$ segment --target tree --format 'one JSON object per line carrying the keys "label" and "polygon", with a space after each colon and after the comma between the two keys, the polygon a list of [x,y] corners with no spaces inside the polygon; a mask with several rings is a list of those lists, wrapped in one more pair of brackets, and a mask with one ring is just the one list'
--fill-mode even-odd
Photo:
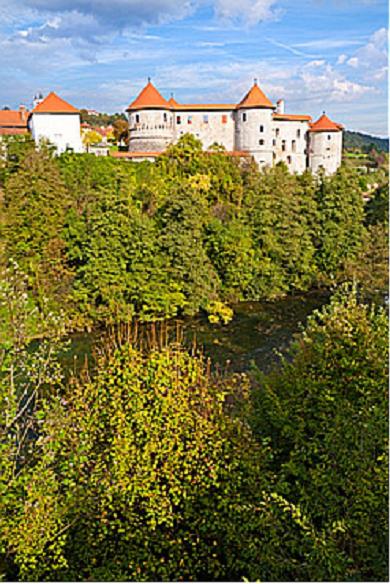
{"label": "tree", "polygon": [[364,232],[363,220],[364,216],[364,204],[362,191],[360,187],[357,173],[342,166],[332,177],[322,177],[318,191],[319,227],[319,240],[317,248],[316,259],[320,271],[325,282],[337,280],[343,269],[344,263],[357,256]]}
{"label": "tree", "polygon": [[278,476],[276,488],[279,494],[298,505],[333,545],[334,550],[326,565],[308,565],[305,580],[387,580],[388,515],[386,502],[388,483],[387,450],[387,366],[387,319],[384,311],[359,303],[355,292],[344,290],[335,296],[329,306],[313,314],[304,333],[300,335],[282,369],[262,378],[258,376],[255,391],[256,406],[255,427],[259,440],[269,440],[274,452],[274,469]]}
{"label": "tree", "polygon": [[117,143],[123,143],[128,144],[129,136],[129,126],[127,121],[126,120],[118,119],[120,120],[116,120],[113,124],[113,134],[115,139]]}
{"label": "tree", "polygon": [[310,204],[302,183],[294,176],[290,174],[283,163],[253,178],[251,200],[248,195],[247,220],[252,226],[255,242],[256,258],[258,269],[250,286],[251,296],[255,298],[271,298],[295,290],[307,290],[314,281],[316,274],[315,251],[312,235],[312,227],[313,219],[309,212]]}
{"label": "tree", "polygon": [[86,147],[95,145],[101,143],[102,139],[103,139],[102,135],[95,130],[92,129],[87,131],[83,133],[82,137],[82,141],[83,143]]}
{"label": "tree", "polygon": [[12,174],[6,184],[5,197],[2,211],[3,219],[2,233],[7,257],[15,260],[31,279],[37,301],[40,302],[43,297],[47,297],[56,304],[66,301],[72,278],[72,274],[66,264],[64,245],[62,234],[64,219],[69,203],[69,197],[55,160],[51,158],[49,151],[43,148],[39,151],[32,151],[23,159],[17,172]]}

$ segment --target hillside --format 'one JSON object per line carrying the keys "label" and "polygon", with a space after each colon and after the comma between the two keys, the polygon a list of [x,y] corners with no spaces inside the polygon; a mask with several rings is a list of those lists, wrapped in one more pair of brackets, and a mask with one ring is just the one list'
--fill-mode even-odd
{"label": "hillside", "polygon": [[346,130],[344,133],[344,149],[349,149],[356,148],[365,152],[369,152],[374,148],[380,151],[389,152],[389,139],[381,138],[358,132],[350,131]]}

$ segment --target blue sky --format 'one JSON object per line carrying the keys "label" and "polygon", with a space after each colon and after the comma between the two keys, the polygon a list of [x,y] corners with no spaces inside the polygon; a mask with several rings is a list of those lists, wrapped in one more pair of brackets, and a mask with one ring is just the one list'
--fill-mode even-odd
{"label": "blue sky", "polygon": [[317,118],[325,109],[328,115],[348,128],[383,136],[388,134],[387,125],[387,0],[0,0],[0,106],[17,107],[21,102],[30,105],[34,93],[54,90],[77,107],[86,107],[108,112],[122,111],[143,87],[149,76],[167,98],[172,91],[179,102],[236,102],[240,100],[255,78],[271,100],[286,98],[286,112],[307,113]]}

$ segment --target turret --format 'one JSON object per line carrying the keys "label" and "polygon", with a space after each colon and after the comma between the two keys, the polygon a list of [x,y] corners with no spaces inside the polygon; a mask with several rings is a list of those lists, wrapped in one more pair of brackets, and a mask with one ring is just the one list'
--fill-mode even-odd
{"label": "turret", "polygon": [[342,133],[343,127],[339,124],[334,122],[327,117],[324,113],[317,121],[310,125],[309,136],[309,167],[313,173],[318,173],[321,169],[328,175],[335,173],[340,165],[342,157]]}
{"label": "turret", "polygon": [[127,109],[129,124],[129,151],[162,152],[172,142],[173,136],[173,119],[172,106],[163,97],[154,86],[149,79],[148,83]]}
{"label": "turret", "polygon": [[235,149],[239,151],[248,151],[254,158],[260,167],[268,166],[272,166],[273,159],[272,150],[272,114],[275,107],[259,87],[255,79],[253,86],[237,106],[235,114],[236,122]]}

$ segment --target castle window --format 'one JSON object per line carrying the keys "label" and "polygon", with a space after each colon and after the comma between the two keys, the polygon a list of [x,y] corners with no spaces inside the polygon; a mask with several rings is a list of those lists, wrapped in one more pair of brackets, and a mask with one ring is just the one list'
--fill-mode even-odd
{"label": "castle window", "polygon": [[301,136],[301,131],[299,128],[297,131],[297,137],[300,138]]}
{"label": "castle window", "polygon": [[209,117],[208,115],[204,115],[203,118],[203,122],[207,124],[209,121]]}
{"label": "castle window", "polygon": [[328,134],[328,140],[331,140],[331,136],[332,135]]}
{"label": "castle window", "polygon": [[278,128],[276,128],[276,137],[278,137],[280,133],[280,129]]}
{"label": "castle window", "polygon": [[192,115],[189,115],[187,119],[188,124],[192,124]]}
{"label": "castle window", "polygon": [[272,144],[274,146],[276,146],[276,139],[273,139]]}
{"label": "castle window", "polygon": [[260,125],[259,129],[260,133],[264,132],[264,126],[262,125]]}
{"label": "castle window", "polygon": [[287,156],[287,163],[290,164],[291,164],[292,158],[291,160],[291,156]]}
{"label": "castle window", "polygon": [[294,139],[292,142],[292,152],[295,152],[296,150],[296,142]]}
{"label": "castle window", "polygon": [[245,122],[247,121],[247,115],[248,114],[244,113],[242,115],[242,121]]}
{"label": "castle window", "polygon": [[286,149],[286,140],[283,140],[282,143],[282,151],[285,151]]}
{"label": "castle window", "polygon": [[264,140],[262,139],[260,140],[259,141],[259,145],[263,146],[264,144]]}
{"label": "castle window", "polygon": [[181,124],[181,116],[177,116],[176,118],[176,122],[178,125]]}
{"label": "castle window", "polygon": [[168,121],[167,113],[164,113],[163,116],[163,121],[166,122]]}
{"label": "castle window", "polygon": [[223,115],[222,116],[222,123],[225,124],[226,124],[228,120],[228,116],[225,114]]}
{"label": "castle window", "polygon": [[135,117],[135,122],[138,123],[140,122],[140,118],[139,114],[136,114]]}

